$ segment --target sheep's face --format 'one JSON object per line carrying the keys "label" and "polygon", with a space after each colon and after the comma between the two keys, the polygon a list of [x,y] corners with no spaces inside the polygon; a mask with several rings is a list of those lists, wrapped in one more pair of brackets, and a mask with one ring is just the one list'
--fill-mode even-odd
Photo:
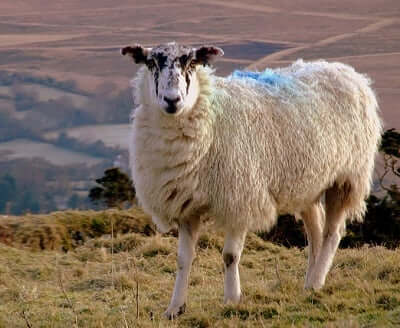
{"label": "sheep's face", "polygon": [[195,104],[199,94],[199,84],[197,79],[196,70],[197,65],[207,65],[214,57],[223,55],[223,51],[219,48],[211,46],[201,47],[197,49],[173,43],[170,43],[152,48],[144,48],[140,45],[136,45],[132,47],[126,47],[121,50],[122,55],[128,54],[134,59],[135,63],[144,64],[149,71],[149,99],[161,110],[165,113],[171,115],[177,115],[191,109]]}

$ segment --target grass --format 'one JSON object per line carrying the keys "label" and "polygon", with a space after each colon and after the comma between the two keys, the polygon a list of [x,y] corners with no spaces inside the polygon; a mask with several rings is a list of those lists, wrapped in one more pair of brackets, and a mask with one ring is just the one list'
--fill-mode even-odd
{"label": "grass", "polygon": [[[239,306],[223,305],[223,268],[221,254],[223,239],[220,234],[202,234],[191,274],[187,312],[175,321],[167,321],[162,316],[172,291],[175,273],[177,240],[173,235],[151,234],[147,217],[138,209],[127,211],[84,212],[57,212],[50,215],[0,219],[0,234],[6,229],[14,228],[15,239],[7,245],[0,243],[0,327],[220,327],[398,327],[400,323],[400,254],[398,250],[390,250],[380,247],[339,250],[325,288],[319,292],[304,291],[303,286],[307,249],[289,249],[266,242],[252,233],[248,236],[240,267],[243,293],[243,301]],[[37,246],[38,231],[47,231],[49,224],[59,229],[50,229],[50,234],[61,235],[71,246],[68,252],[62,252],[51,243],[43,243],[44,250]],[[84,242],[74,244],[71,231],[81,231],[94,238],[87,237]],[[109,236],[111,217],[114,223],[114,241]],[[93,224],[93,219],[103,223]]]}

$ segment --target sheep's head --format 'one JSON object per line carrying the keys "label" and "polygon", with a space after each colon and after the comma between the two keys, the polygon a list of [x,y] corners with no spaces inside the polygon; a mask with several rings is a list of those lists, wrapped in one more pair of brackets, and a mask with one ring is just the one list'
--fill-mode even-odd
{"label": "sheep's head", "polygon": [[205,46],[196,48],[180,45],[174,42],[152,48],[145,48],[139,45],[126,47],[121,50],[122,55],[130,55],[136,64],[145,64],[149,72],[149,88],[150,96],[154,103],[165,113],[173,115],[177,115],[186,109],[190,109],[196,102],[199,92],[199,84],[195,73],[197,65],[208,65],[215,57],[224,55],[222,49],[212,46]]}

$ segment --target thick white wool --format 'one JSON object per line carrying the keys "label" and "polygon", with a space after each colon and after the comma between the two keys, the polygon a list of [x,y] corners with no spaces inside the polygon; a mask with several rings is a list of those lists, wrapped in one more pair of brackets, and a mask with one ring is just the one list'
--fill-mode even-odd
{"label": "thick white wool", "polygon": [[288,67],[274,70],[279,74],[294,81],[295,88],[282,87],[245,78],[222,78],[214,76],[210,68],[198,67],[196,73],[200,86],[200,96],[193,109],[179,116],[168,116],[157,110],[150,110],[146,87],[147,69],[142,67],[134,81],[136,89],[136,99],[140,105],[136,108],[131,141],[131,165],[138,198],[145,211],[151,214],[161,229],[166,230],[173,225],[198,215],[212,219],[222,228],[247,229],[251,230],[269,229],[274,225],[278,214],[288,213],[297,214],[308,208],[333,184],[351,184],[347,209],[348,217],[361,219],[365,210],[365,199],[369,193],[375,157],[382,129],[376,100],[368,79],[347,65],[320,61],[306,63],[300,60]]}

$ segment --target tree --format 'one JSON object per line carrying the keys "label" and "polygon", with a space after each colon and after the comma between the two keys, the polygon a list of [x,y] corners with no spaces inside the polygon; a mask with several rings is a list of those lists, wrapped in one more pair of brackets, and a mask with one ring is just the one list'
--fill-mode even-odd
{"label": "tree", "polygon": [[14,177],[8,174],[4,174],[0,179],[0,212],[4,212],[7,208],[7,203],[15,199],[16,195],[17,188],[16,187],[16,182]]}
{"label": "tree", "polygon": [[113,207],[122,208],[126,202],[130,203],[134,200],[135,194],[135,190],[133,186],[132,180],[124,173],[119,170],[119,168],[114,167],[104,171],[104,175],[102,178],[96,179],[97,184],[101,185],[92,188],[89,193],[89,197],[92,202],[97,203],[103,203],[109,208]]}
{"label": "tree", "polygon": [[[391,198],[396,201],[400,202],[400,190],[398,185],[393,181],[400,178],[400,133],[393,129],[389,129],[383,134],[382,139],[380,150],[383,154],[384,162],[384,171],[379,179],[380,185],[382,189],[386,191]],[[384,185],[384,180],[387,174],[392,174],[393,178],[391,186]]]}
{"label": "tree", "polygon": [[20,215],[28,213],[39,213],[41,208],[39,202],[38,195],[29,190],[23,192],[13,205],[12,209],[12,213],[14,213],[18,215]]}
{"label": "tree", "polygon": [[67,207],[70,209],[75,209],[79,208],[80,204],[80,198],[75,192],[69,199],[67,203]]}

